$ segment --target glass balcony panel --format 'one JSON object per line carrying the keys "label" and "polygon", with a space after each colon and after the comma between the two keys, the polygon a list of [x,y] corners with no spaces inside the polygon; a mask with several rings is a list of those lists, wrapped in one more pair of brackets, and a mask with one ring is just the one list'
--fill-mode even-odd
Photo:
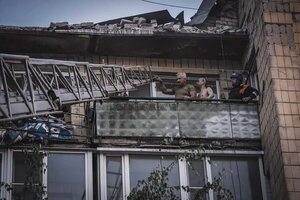
{"label": "glass balcony panel", "polygon": [[260,138],[257,105],[253,104],[231,103],[201,102],[180,101],[176,102],[141,101],[114,101],[97,105],[97,134],[101,136],[119,136],[150,137],[172,137],[195,138]]}

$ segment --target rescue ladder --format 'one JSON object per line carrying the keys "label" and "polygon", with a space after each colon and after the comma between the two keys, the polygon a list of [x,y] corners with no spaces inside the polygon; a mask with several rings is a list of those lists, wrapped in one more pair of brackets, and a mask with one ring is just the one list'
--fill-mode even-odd
{"label": "rescue ladder", "polygon": [[46,59],[37,59],[27,56],[4,54],[0,54],[0,122],[17,119],[58,113],[62,112],[60,109],[62,105],[79,103],[106,99],[112,94],[120,93],[135,89],[138,86],[146,84],[151,81],[151,74],[150,67],[140,66],[132,66],[128,67],[119,65],[93,64],[86,62],[81,62]]}

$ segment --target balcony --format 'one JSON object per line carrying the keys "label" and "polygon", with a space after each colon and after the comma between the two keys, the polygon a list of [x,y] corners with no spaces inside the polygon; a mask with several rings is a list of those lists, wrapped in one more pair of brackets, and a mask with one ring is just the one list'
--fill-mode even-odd
{"label": "balcony", "polygon": [[225,101],[218,100],[216,101],[180,101],[152,98],[150,99],[140,99],[114,100],[97,105],[97,135],[103,137],[103,136],[116,137],[163,137],[186,138],[195,138],[246,139],[260,139],[258,112],[256,103],[252,103],[246,104],[241,102]]}

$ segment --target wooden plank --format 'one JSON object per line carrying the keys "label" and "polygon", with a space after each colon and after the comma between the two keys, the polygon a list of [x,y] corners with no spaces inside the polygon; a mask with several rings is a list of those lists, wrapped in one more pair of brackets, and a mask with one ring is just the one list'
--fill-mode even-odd
{"label": "wooden plank", "polygon": [[210,69],[211,68],[210,61],[211,60],[205,59],[204,60],[204,68]]}
{"label": "wooden plank", "polygon": [[123,61],[122,57],[116,57],[116,64],[121,65],[123,65]]}
{"label": "wooden plank", "polygon": [[136,61],[137,59],[137,65],[143,66],[144,65],[144,61],[142,57],[137,57]]}
{"label": "wooden plank", "polygon": [[167,67],[166,60],[162,58],[159,58],[158,61],[158,66],[163,67]]}
{"label": "wooden plank", "polygon": [[188,68],[189,66],[188,59],[181,59],[181,67],[184,68]]}
{"label": "wooden plank", "polygon": [[93,56],[91,55],[87,56],[86,57],[86,61],[90,63],[95,63],[93,59]]}
{"label": "wooden plank", "polygon": [[218,69],[218,60],[211,60],[211,68],[214,69]]}
{"label": "wooden plank", "polygon": [[130,64],[130,60],[129,57],[122,57],[123,61],[123,65],[129,65]]}
{"label": "wooden plank", "polygon": [[144,65],[147,66],[151,66],[151,59],[149,58],[144,58]]}
{"label": "wooden plank", "polygon": [[100,56],[100,63],[103,64],[107,64],[108,63],[107,56]]}
{"label": "wooden plank", "polygon": [[188,59],[188,67],[191,68],[196,68],[196,59]]}
{"label": "wooden plank", "polygon": [[116,57],[112,56],[109,56],[108,59],[108,64],[116,64]]}
{"label": "wooden plank", "polygon": [[202,59],[196,59],[196,67],[199,68],[204,68],[204,64]]}
{"label": "wooden plank", "polygon": [[99,60],[100,62],[99,57],[98,55],[97,55],[93,55],[93,63],[95,64],[99,64]]}
{"label": "wooden plank", "polygon": [[174,68],[180,68],[181,66],[181,60],[179,59],[174,59],[173,62],[174,64]]}
{"label": "wooden plank", "polygon": [[222,70],[226,69],[225,65],[225,61],[223,60],[219,60],[219,69],[224,69]]}
{"label": "wooden plank", "polygon": [[137,65],[137,62],[136,57],[129,57],[129,64],[132,65]]}
{"label": "wooden plank", "polygon": [[174,64],[173,59],[166,59],[167,65],[167,67],[171,67],[170,68],[174,67]]}
{"label": "wooden plank", "polygon": [[239,61],[234,61],[232,62],[233,66],[233,69],[236,70],[240,70],[241,68],[241,63],[237,62]]}
{"label": "wooden plank", "polygon": [[158,59],[156,58],[151,58],[151,66],[158,67],[159,66],[158,63]]}
{"label": "wooden plank", "polygon": [[163,67],[165,68],[160,67],[156,67],[152,66],[151,69],[151,71],[156,72],[174,72],[172,73],[181,72],[191,73],[200,74],[206,74],[215,75],[219,75],[219,73],[220,73],[218,69],[208,69],[194,68],[190,68],[172,67]]}

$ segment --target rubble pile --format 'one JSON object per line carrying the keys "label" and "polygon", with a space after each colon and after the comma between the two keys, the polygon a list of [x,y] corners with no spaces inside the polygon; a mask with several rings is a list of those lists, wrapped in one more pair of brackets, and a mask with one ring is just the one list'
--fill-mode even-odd
{"label": "rubble pile", "polygon": [[143,17],[133,17],[133,20],[124,19],[120,20],[120,23],[100,25],[99,23],[94,24],[93,22],[86,22],[78,24],[73,24],[71,25],[67,22],[57,22],[55,23],[51,22],[49,27],[29,27],[7,26],[0,26],[0,30],[11,30],[34,31],[56,32],[67,33],[78,33],[97,34],[120,35],[152,35],[156,33],[181,33],[204,34],[211,34],[234,33],[244,33],[247,31],[244,29],[239,29],[235,27],[230,25],[220,24],[216,24],[213,26],[198,28],[195,26],[183,24],[179,22],[171,22],[163,24],[158,24],[156,19],[147,20]]}
{"label": "rubble pile", "polygon": [[67,22],[51,23],[48,29],[49,31],[62,32],[83,33],[106,34],[136,35],[152,35],[157,32],[165,32],[188,33],[192,33],[197,34],[201,33],[214,34],[219,34],[227,32],[232,33],[244,33],[246,30],[234,28],[233,26],[216,24],[218,25],[211,27],[207,27],[204,29],[200,29],[195,26],[183,25],[179,22],[171,22],[163,24],[158,24],[156,19],[147,20],[143,17],[133,17],[132,20],[125,19],[121,19],[120,23],[100,25],[101,24],[95,24],[91,22],[85,22],[85,23],[69,25]]}

